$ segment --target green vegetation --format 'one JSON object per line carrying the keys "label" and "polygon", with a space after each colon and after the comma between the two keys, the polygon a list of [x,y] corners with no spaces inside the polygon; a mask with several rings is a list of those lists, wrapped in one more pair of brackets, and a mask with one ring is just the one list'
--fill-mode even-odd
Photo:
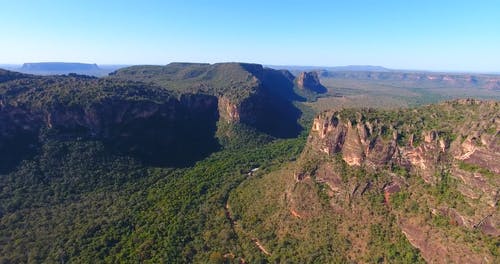
{"label": "green vegetation", "polygon": [[[232,214],[235,221],[235,228],[246,259],[252,262],[265,260],[270,263],[281,262],[304,263],[338,263],[356,261],[375,263],[383,262],[394,263],[419,263],[423,261],[416,249],[411,246],[399,230],[396,219],[382,201],[384,196],[376,190],[388,177],[368,173],[361,168],[348,167],[352,172],[348,180],[342,184],[342,189],[350,190],[355,183],[362,183],[370,178],[374,187],[362,195],[358,195],[349,200],[343,200],[344,194],[339,194],[333,198],[328,194],[329,188],[325,184],[307,180],[296,182],[293,175],[302,168],[289,164],[278,171],[251,178],[243,182],[235,191],[231,192],[229,202]],[[271,254],[267,256],[261,252],[256,252],[255,238]],[[328,163],[338,163],[333,160]]]}
{"label": "green vegetation", "polygon": [[477,166],[479,165],[467,163],[463,161],[459,161],[458,164],[460,169],[470,172],[477,172],[491,179],[500,177],[500,175],[494,173],[487,169],[483,167]]}
{"label": "green vegetation", "polygon": [[[450,171],[449,155],[436,156],[439,165],[435,183],[427,184],[411,169],[393,164],[378,168],[349,166],[338,152],[334,157],[322,157],[303,150],[308,136],[307,129],[295,138],[281,139],[268,128],[297,129],[282,125],[280,117],[289,117],[295,125],[310,128],[315,111],[324,100],[355,102],[367,106],[381,98],[387,99],[375,105],[387,108],[421,104],[448,97],[430,88],[420,89],[378,83],[371,92],[364,82],[355,87],[346,81],[325,96],[345,95],[346,97],[319,98],[317,102],[303,103],[298,101],[318,98],[311,94],[301,98],[294,95],[290,77],[281,72],[267,71],[258,65],[233,63],[212,65],[175,63],[167,66],[135,66],[120,70],[109,77],[100,79],[79,75],[39,77],[0,71],[0,110],[14,110],[0,116],[0,124],[17,124],[0,126],[0,150],[16,149],[2,152],[0,170],[0,263],[239,263],[243,259],[248,263],[418,263],[423,261],[419,251],[412,246],[401,231],[401,220],[411,218],[436,234],[481,253],[498,257],[498,239],[456,224],[448,208],[474,216],[477,201],[464,196],[458,190],[459,184]],[[491,136],[497,134],[493,122],[482,118],[493,112],[498,113],[498,104],[486,107],[472,102],[468,105],[450,103],[403,110],[341,110],[338,115],[355,123],[377,123],[368,140],[375,140],[378,134],[387,142],[396,131],[398,146],[407,146],[411,138],[415,147],[432,131],[447,144],[467,138],[479,147],[481,139],[469,137],[469,129],[455,130],[458,123],[466,127],[480,127]],[[167,108],[179,104],[207,105],[223,97],[245,110],[257,102],[267,104],[254,121],[235,123],[219,119],[217,103],[190,113],[187,108]],[[165,116],[176,111],[185,119],[162,127],[157,119],[128,124],[125,113],[154,108],[163,103],[168,111],[158,115]],[[139,107],[122,109],[124,114],[108,118],[125,126],[96,126],[108,122],[92,117],[111,115],[105,106],[116,107],[115,102],[126,102]],[[457,167],[468,172],[476,172],[493,179],[499,175],[477,165],[461,162]],[[191,163],[180,166],[151,162],[156,158],[185,160],[191,155]],[[391,182],[400,183],[401,191],[387,195],[383,188]],[[58,113],[62,124],[75,119],[74,127],[53,127]],[[161,139],[170,137],[180,143],[176,145],[161,145]],[[260,91],[264,94],[255,101],[247,100]],[[321,181],[319,171],[332,178]],[[205,152],[204,145],[213,143],[211,150]],[[164,152],[154,152],[154,146],[160,146]],[[192,94],[208,100],[196,101]]]}
{"label": "green vegetation", "polygon": [[425,263],[419,254],[418,250],[412,247],[401,234],[398,237],[399,241],[395,243],[387,238],[395,237],[394,233],[398,234],[398,229],[393,220],[392,221],[393,225],[381,224],[374,224],[370,225],[370,239],[369,244],[372,249],[368,254],[370,262],[377,263],[385,262],[390,263]]}
{"label": "green vegetation", "polygon": [[[29,155],[24,152],[5,168],[3,162],[10,157],[2,150],[0,183],[0,262],[125,262],[176,263],[218,261],[228,253],[241,256],[239,246],[223,209],[230,191],[246,178],[250,169],[259,167],[261,174],[277,169],[283,162],[296,159],[305,142],[306,134],[290,140],[280,140],[256,129],[268,124],[259,119],[254,128],[248,124],[211,120],[220,116],[210,111],[218,108],[211,100],[223,94],[237,103],[259,88],[259,82],[252,74],[263,70],[259,65],[222,64],[202,74],[211,81],[210,96],[204,95],[194,82],[184,79],[197,78],[191,68],[175,81],[193,89],[167,89],[161,85],[109,77],[101,79],[77,75],[41,77],[6,73],[0,81],[0,98],[3,112],[0,118],[2,136],[7,135],[0,143],[3,150],[16,142],[25,147]],[[153,167],[150,159],[164,158],[192,159],[181,154],[194,150],[198,155],[204,151],[204,145],[217,140],[224,149],[198,159],[198,163],[184,167]],[[274,98],[275,95],[291,96],[285,87],[281,90],[266,89],[265,101],[275,99],[275,112],[281,111],[290,119],[299,118],[300,111],[286,112],[293,98]],[[136,123],[128,121],[127,114],[141,116],[158,108],[170,111]],[[279,126],[283,124],[274,113],[263,113],[271,116],[269,121]],[[272,85],[282,81],[280,74],[268,80]],[[22,128],[30,132],[25,138],[16,136]],[[162,139],[183,144],[162,146]],[[208,109],[187,108],[192,105],[213,107]],[[211,138],[199,136],[212,131]],[[154,152],[157,146],[161,146],[164,152]],[[190,96],[189,91],[196,92],[198,97]],[[255,114],[242,111],[242,115]]]}
{"label": "green vegetation", "polygon": [[159,103],[166,102],[171,98],[175,98],[175,94],[159,88],[155,86],[137,82],[113,80],[99,79],[93,77],[74,75],[68,76],[52,76],[46,77],[32,76],[28,76],[7,82],[0,83],[0,97],[4,102],[9,104],[37,109],[46,108],[83,106],[88,107],[96,103],[112,99],[116,101],[120,100],[143,101],[147,101]]}
{"label": "green vegetation", "polygon": [[[494,112],[500,110],[498,104],[481,104],[471,99],[469,103],[459,104],[453,101],[443,103],[411,108],[407,109],[403,108],[390,110],[367,108],[358,109],[354,108],[347,108],[339,110],[336,113],[341,119],[350,121],[353,125],[358,122],[376,124],[371,132],[371,137],[376,137],[381,135],[381,138],[386,140],[392,137],[392,132],[397,132],[397,141],[398,145],[403,146],[409,143],[410,138],[413,138],[414,146],[418,146],[425,135],[422,133],[436,133],[436,136],[443,140],[446,145],[458,139],[457,126],[462,127],[466,124],[474,124],[485,128],[480,131],[487,133],[491,122],[493,122],[482,117],[492,116]],[[468,135],[464,132],[459,135],[463,138]]]}
{"label": "green vegetation", "polygon": [[109,79],[114,80],[125,80],[138,81],[146,83],[152,83],[170,91],[200,93],[205,93],[217,96],[223,95],[232,101],[238,103],[247,98],[258,89],[259,83],[253,74],[257,74],[262,73],[263,69],[261,65],[254,64],[234,63],[207,64],[191,63],[172,63],[165,66],[134,66],[121,69],[111,74]]}
{"label": "green vegetation", "polygon": [[0,197],[1,227],[0,236],[2,261],[21,262],[68,262],[94,262],[100,259],[106,262],[133,262],[142,261],[156,263],[168,260],[169,263],[200,261],[230,252],[239,255],[240,250],[223,210],[228,193],[247,177],[247,172],[254,167],[260,167],[262,172],[274,170],[284,162],[295,158],[300,152],[304,143],[304,138],[289,140],[279,140],[264,145],[227,150],[216,153],[188,169],[173,169],[145,168],[133,159],[110,156],[100,142],[48,142],[42,147],[43,151],[32,161],[21,164],[14,172],[0,177],[0,185],[4,191]]}

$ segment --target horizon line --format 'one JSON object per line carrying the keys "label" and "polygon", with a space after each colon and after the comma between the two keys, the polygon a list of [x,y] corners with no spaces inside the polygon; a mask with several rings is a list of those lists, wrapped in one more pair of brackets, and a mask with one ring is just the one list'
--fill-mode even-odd
{"label": "horizon line", "polygon": [[[89,62],[67,61],[31,61],[33,62],[13,63],[0,63],[0,66],[20,66],[31,63],[73,63],[94,65],[101,66],[144,66],[148,65],[155,66],[165,66],[172,63],[206,63],[210,64],[225,63],[241,63],[258,64],[267,67],[298,67],[310,68],[313,70],[319,70],[331,68],[354,67],[378,67],[388,71],[398,71],[421,72],[444,73],[460,73],[465,74],[469,73],[482,74],[493,74],[497,75],[500,74],[500,70],[498,71],[465,70],[439,69],[434,70],[417,68],[395,68],[371,64],[359,64],[337,65],[311,65],[289,64],[271,64],[254,62],[240,61],[229,61],[211,62],[189,61],[171,61],[164,64],[156,63],[105,63]],[[369,70],[350,70],[353,71],[371,71]]]}

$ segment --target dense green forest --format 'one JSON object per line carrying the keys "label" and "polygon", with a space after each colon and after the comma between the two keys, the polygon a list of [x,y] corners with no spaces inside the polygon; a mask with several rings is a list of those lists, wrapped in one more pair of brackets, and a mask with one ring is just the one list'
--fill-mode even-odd
{"label": "dense green forest", "polygon": [[[460,186],[450,171],[456,169],[486,177],[488,184],[495,185],[499,174],[482,166],[464,162],[436,171],[437,184],[427,185],[410,169],[390,164],[376,170],[347,166],[340,154],[327,158],[319,158],[308,151],[309,130],[317,113],[318,104],[325,98],[359,98],[348,87],[323,95],[298,91],[289,72],[269,70],[254,64],[173,64],[166,66],[140,66],[123,69],[103,78],[75,75],[43,77],[0,71],[0,263],[323,263],[344,263],[349,261],[398,263],[423,262],[422,254],[401,231],[401,220],[410,216],[432,227],[431,231],[477,247],[473,253],[485,253],[498,259],[498,238],[450,224],[446,215],[430,215],[431,206],[448,206],[473,216],[474,207],[486,211],[483,201],[468,200],[457,190]],[[397,132],[396,146],[403,148],[411,138],[411,145],[417,147],[424,141],[425,133],[431,130],[448,145],[454,141],[463,143],[474,130],[478,136],[470,137],[477,148],[499,136],[493,115],[498,115],[498,104],[471,104],[468,108],[456,101],[445,104],[399,110],[344,109],[337,112],[338,117],[354,125],[358,122],[374,124],[369,139],[374,142],[377,135],[387,142]],[[332,201],[332,187],[317,177],[327,169],[330,165],[340,178],[339,188],[347,195]],[[409,187],[385,200],[381,189],[397,176]],[[348,193],[367,183],[364,193],[356,198]],[[405,99],[409,106],[417,102]],[[309,176],[299,180],[297,174]]]}
{"label": "dense green forest", "polygon": [[46,142],[37,156],[30,161],[23,162],[15,171],[1,177],[1,249],[2,263],[21,262],[94,262],[102,260],[109,262],[138,262],[147,260],[152,263],[165,262],[169,263],[198,261],[203,263],[213,252],[224,253],[233,252],[239,256],[241,250],[223,210],[229,192],[245,179],[251,168],[259,167],[263,171],[270,171],[280,167],[282,163],[296,158],[305,143],[304,136],[297,139],[279,140],[258,146],[247,144],[242,148],[234,148],[215,153],[187,169],[147,168],[131,158],[113,156],[107,153],[101,142],[90,141]]}
{"label": "dense green forest", "polygon": [[[224,212],[224,207],[230,191],[246,179],[251,168],[259,168],[261,172],[276,170],[285,162],[297,158],[305,143],[306,133],[291,139],[280,139],[245,124],[210,120],[218,117],[212,104],[213,97],[182,92],[136,81],[111,78],[98,78],[76,75],[42,77],[2,71],[0,87],[1,105],[2,139],[0,143],[2,162],[0,180],[0,263],[129,262],[171,263],[204,262],[221,254],[242,255],[239,243]],[[151,163],[151,159],[165,160],[188,159],[192,164]],[[161,146],[161,136],[175,139],[176,145],[167,140],[161,152],[154,152],[155,144]],[[313,113],[300,105],[295,105],[303,109],[302,121],[305,128]],[[23,147],[11,156],[5,152],[15,147]],[[146,122],[132,123],[150,117],[152,111],[159,112]],[[214,139],[218,142],[216,148],[206,148]],[[118,127],[116,119],[132,124]],[[131,143],[130,132],[140,139]],[[250,78],[245,74],[233,78]],[[243,93],[248,92],[248,88],[240,87]],[[161,123],[171,124],[162,128]]]}

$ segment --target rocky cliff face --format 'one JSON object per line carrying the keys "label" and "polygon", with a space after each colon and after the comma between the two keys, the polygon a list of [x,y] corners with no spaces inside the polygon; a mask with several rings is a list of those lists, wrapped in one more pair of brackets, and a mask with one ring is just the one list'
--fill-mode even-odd
{"label": "rocky cliff face", "polygon": [[36,148],[46,140],[97,140],[105,142],[111,152],[134,156],[148,164],[157,165],[186,165],[205,156],[219,148],[219,144],[215,138],[216,124],[219,119],[219,102],[217,97],[209,95],[188,93],[176,95],[146,84],[104,80],[101,79],[75,76],[43,77],[21,76],[21,78],[0,83],[0,144],[1,172],[7,171],[24,159],[36,153]]}
{"label": "rocky cliff face", "polygon": [[[16,142],[16,149],[27,151],[37,145],[44,130],[56,131],[56,140],[76,139],[101,140],[107,143],[112,151],[134,156],[148,164],[159,165],[183,165],[211,153],[219,147],[215,138],[216,124],[218,117],[218,103],[217,98],[211,96],[190,94],[192,95],[182,95],[179,99],[173,98],[161,103],[146,101],[123,100],[110,98],[86,106],[76,105],[69,107],[65,105],[55,105],[51,107],[40,109],[31,109],[20,106],[4,105],[0,106],[0,151],[4,153],[8,152],[13,142]],[[7,164],[15,165],[17,160],[27,158],[20,152],[18,157],[1,155],[10,161],[4,163],[7,170]]]}
{"label": "rocky cliff face", "polygon": [[[384,120],[382,112],[382,118],[374,118],[378,113],[369,111],[365,112],[361,111],[348,114],[344,112],[325,112],[319,115],[314,119],[309,140],[309,144],[312,148],[329,155],[340,154],[345,162],[350,165],[373,167],[393,164],[421,171],[426,181],[432,182],[432,175],[438,163],[461,160],[484,167],[493,172],[498,173],[500,168],[495,160],[498,160],[499,140],[499,134],[500,129],[497,111],[499,107],[498,102],[483,102],[472,100],[462,100],[451,103],[443,104],[443,107],[451,107],[447,110],[449,115],[453,115],[452,108],[459,108],[470,109],[477,112],[484,111],[484,115],[475,120],[471,119],[463,123],[458,122],[452,127],[445,126],[442,130],[432,125],[425,125],[425,120],[419,119],[420,124],[411,124],[411,117],[407,120],[410,124],[405,123],[405,120]],[[429,118],[439,119],[433,109],[429,109]],[[406,118],[398,113],[394,113],[394,118]],[[418,110],[405,114],[418,116]],[[454,118],[461,119],[461,112],[457,112]],[[439,120],[426,121],[437,123]]]}
{"label": "rocky cliff face", "polygon": [[296,77],[295,81],[298,88],[302,90],[318,93],[325,93],[327,90],[320,82],[317,72],[302,72]]}
{"label": "rocky cliff face", "polygon": [[[293,83],[289,73],[264,68],[258,64],[213,64],[175,64],[167,68],[134,70],[140,73],[140,82],[136,82],[134,74],[129,73],[109,78],[96,78],[78,75],[42,77],[0,71],[0,151],[5,152],[17,144],[19,151],[14,155],[2,155],[4,170],[14,165],[29,153],[33,153],[41,134],[47,130],[57,131],[59,138],[103,140],[113,149],[126,154],[131,154],[155,165],[185,164],[204,156],[220,147],[215,136],[218,121],[231,125],[240,123],[276,137],[295,137],[301,129],[297,122],[300,112],[292,103],[294,99]],[[169,89],[169,85],[176,85],[175,89]],[[171,80],[164,83],[165,78]]]}
{"label": "rocky cliff face", "polygon": [[432,174],[435,162],[431,160],[437,155],[445,150],[446,142],[442,139],[438,138],[436,131],[424,132],[420,135],[425,141],[417,146],[412,142],[413,134],[411,134],[407,142],[402,146],[398,146],[397,142],[398,138],[398,134],[397,130],[389,125],[377,121],[373,122],[363,121],[363,116],[359,113],[358,118],[352,121],[344,119],[334,111],[333,113],[325,113],[315,118],[309,139],[309,143],[314,149],[332,156],[338,153],[347,164],[351,165],[361,166],[362,165],[373,168],[386,165],[395,164],[406,167],[410,167],[420,170],[426,175]]}
{"label": "rocky cliff face", "polygon": [[217,97],[219,104],[219,115],[222,121],[228,123],[243,123],[273,136],[282,137],[296,136],[300,130],[297,122],[300,112],[291,102],[299,97],[293,92],[293,76],[287,71],[282,71],[265,68],[261,65],[244,63],[192,64],[188,63],[173,63],[166,66],[135,66],[119,70],[111,75],[111,79],[129,80],[153,83],[166,90],[183,93],[187,92],[208,94]]}
{"label": "rocky cliff face", "polygon": [[[435,105],[400,111],[348,110],[325,112],[315,117],[302,160],[317,160],[316,170],[310,170],[303,166],[303,172],[297,174],[296,179],[300,182],[309,177],[329,186],[331,194],[331,206],[338,211],[346,210],[341,203],[347,203],[344,197],[348,197],[349,205],[355,196],[370,190],[380,190],[386,204],[390,206],[393,196],[401,192],[414,198],[414,207],[424,208],[417,212],[391,210],[397,215],[399,227],[411,244],[420,250],[423,257],[430,262],[458,262],[465,260],[470,263],[491,263],[495,260],[489,253],[485,255],[474,253],[469,244],[460,242],[450,245],[446,240],[452,230],[457,237],[466,237],[476,230],[481,230],[487,240],[500,237],[500,224],[498,212],[498,202],[500,198],[500,148],[500,104],[496,102],[485,102],[474,100],[458,100]],[[343,180],[345,171],[338,163],[339,159],[354,170],[388,177],[385,183],[376,178],[362,181],[347,178]],[[447,222],[465,229],[445,229],[436,224],[437,219]]]}

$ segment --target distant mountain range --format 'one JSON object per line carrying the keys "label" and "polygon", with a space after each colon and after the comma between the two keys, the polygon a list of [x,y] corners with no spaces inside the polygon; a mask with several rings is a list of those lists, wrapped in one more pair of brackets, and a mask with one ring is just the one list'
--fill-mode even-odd
{"label": "distant mountain range", "polygon": [[444,87],[467,88],[483,88],[491,90],[500,90],[500,75],[493,73],[470,73],[448,72],[439,72],[415,70],[411,70],[391,69],[380,66],[364,65],[354,65],[330,67],[312,66],[282,66],[270,65],[267,67],[283,70],[289,70],[292,74],[297,75],[304,71],[314,71],[318,73],[321,78],[327,78],[339,80],[349,80],[373,82],[389,84],[393,82],[410,87],[431,87],[435,88]]}
{"label": "distant mountain range", "polygon": [[288,65],[266,65],[266,67],[277,69],[285,69],[290,71],[294,73],[305,71],[318,71],[341,72],[390,72],[413,73],[446,73],[458,75],[461,74],[479,74],[500,75],[500,72],[496,71],[487,72],[475,71],[457,71],[449,70],[439,71],[435,70],[415,69],[401,69],[387,68],[382,66],[372,65],[358,65],[336,66],[310,66]]}
{"label": "distant mountain range", "polygon": [[[112,64],[106,65],[100,65],[88,63],[70,62],[29,62],[31,63],[17,64],[0,64],[0,68],[29,74],[42,75],[59,75],[72,73],[101,77],[122,68],[127,67],[131,65],[116,65]],[[456,75],[469,73],[472,74],[472,72],[435,71],[417,70],[392,69],[381,66],[373,65],[358,65],[336,66],[317,66],[285,65],[263,65],[266,67],[279,70],[287,70],[296,75],[305,71],[317,71],[340,72],[372,72],[383,73],[388,72],[411,73],[452,73]],[[500,72],[483,72],[485,73],[474,72],[474,74],[481,74],[500,75]]]}
{"label": "distant mountain range", "polygon": [[300,71],[322,70],[331,71],[362,71],[381,72],[385,72],[394,71],[393,69],[389,69],[381,66],[365,65],[358,65],[336,66],[332,67],[326,66],[307,66],[285,65],[266,65],[266,67],[277,69],[285,69],[293,72]]}
{"label": "distant mountain range", "polygon": [[85,63],[65,62],[39,62],[35,63],[25,63],[22,65],[0,65],[0,69],[1,68],[29,74],[42,75],[58,75],[74,73],[83,75],[87,75],[100,77],[101,76],[105,76],[114,71],[118,69],[127,66],[125,65],[101,65]]}

